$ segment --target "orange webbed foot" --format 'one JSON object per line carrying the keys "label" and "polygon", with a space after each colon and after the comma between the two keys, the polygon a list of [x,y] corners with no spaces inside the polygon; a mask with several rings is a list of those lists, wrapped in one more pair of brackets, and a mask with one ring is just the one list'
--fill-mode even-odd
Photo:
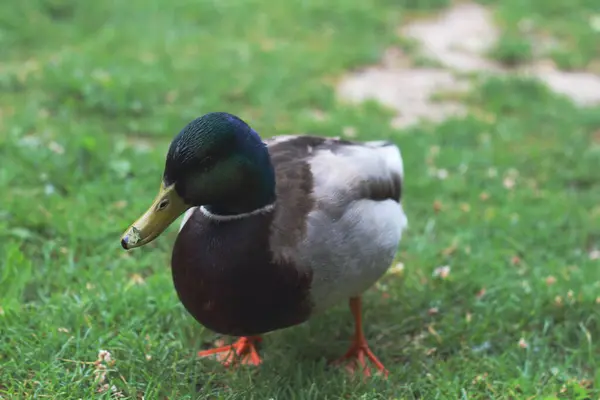
{"label": "orange webbed foot", "polygon": [[364,377],[371,377],[371,371],[367,361],[371,362],[386,379],[389,373],[384,366],[372,352],[368,345],[363,332],[362,319],[362,313],[361,296],[351,298],[349,303],[355,322],[355,333],[353,342],[346,354],[334,362],[334,364],[340,364],[346,362],[346,369],[353,374],[356,372],[356,366],[361,367]]}
{"label": "orange webbed foot", "polygon": [[346,364],[346,368],[350,373],[355,374],[357,371],[357,365],[361,369],[364,376],[369,378],[372,374],[369,364],[369,360],[385,378],[390,373],[373,353],[366,342],[354,342],[345,355],[334,361],[334,364],[340,365],[341,364]]}
{"label": "orange webbed foot", "polygon": [[218,361],[222,363],[224,366],[229,367],[239,363],[243,365],[252,365],[256,366],[260,365],[262,361],[256,349],[255,344],[261,342],[262,338],[258,336],[251,336],[247,337],[242,337],[232,344],[198,352],[198,357],[205,357],[215,355]]}

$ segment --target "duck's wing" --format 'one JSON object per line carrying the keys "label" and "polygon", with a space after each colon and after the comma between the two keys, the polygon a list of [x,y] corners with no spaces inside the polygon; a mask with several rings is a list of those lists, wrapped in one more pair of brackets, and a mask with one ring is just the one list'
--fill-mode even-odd
{"label": "duck's wing", "polygon": [[397,250],[403,232],[407,225],[407,219],[400,203],[404,171],[400,149],[393,143],[385,141],[359,142],[311,136],[288,136],[271,139],[267,144],[276,170],[278,204],[272,225],[270,243],[275,259],[292,261],[299,271],[309,271],[312,276],[311,295],[316,310],[322,310],[342,300],[359,294],[374,283],[389,267]]}
{"label": "duck's wing", "polygon": [[404,175],[403,161],[400,150],[394,143],[387,141],[358,142],[340,139],[303,135],[281,136],[272,138],[265,141],[276,169],[282,171],[277,178],[283,181],[300,178],[295,172],[299,169],[304,171],[305,186],[310,184],[312,196],[316,202],[315,207],[324,207],[332,211],[336,208],[341,212],[345,206],[354,201],[363,199],[377,201],[389,199],[400,202]]}
{"label": "duck's wing", "polygon": [[399,203],[401,198],[404,169],[400,149],[393,143],[386,141],[358,142],[340,139],[306,135],[275,137],[265,140],[276,172],[278,208],[273,223],[277,235],[273,236],[275,248],[292,248],[305,238],[307,230],[307,220],[311,214],[318,215],[320,220],[327,219],[334,221],[340,218],[354,206],[357,201],[365,201],[377,203],[389,200]]}

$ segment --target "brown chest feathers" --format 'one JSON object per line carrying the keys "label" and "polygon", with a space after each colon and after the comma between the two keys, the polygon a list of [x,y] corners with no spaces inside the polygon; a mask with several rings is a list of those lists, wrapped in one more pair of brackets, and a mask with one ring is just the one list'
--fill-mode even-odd
{"label": "brown chest feathers", "polygon": [[293,264],[284,260],[273,261],[269,243],[272,214],[264,214],[226,222],[215,221],[196,211],[192,215],[179,234],[174,247],[172,258],[172,271],[175,288],[181,301],[190,314],[201,324],[218,333],[239,336],[256,335],[302,323],[309,318],[311,310],[309,291],[313,273],[297,270]]}

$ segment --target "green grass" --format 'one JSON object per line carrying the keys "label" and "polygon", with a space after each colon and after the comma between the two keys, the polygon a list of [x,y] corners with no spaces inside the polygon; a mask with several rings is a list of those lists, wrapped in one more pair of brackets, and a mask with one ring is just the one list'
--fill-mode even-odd
{"label": "green grass", "polygon": [[[599,262],[589,255],[600,246],[600,108],[581,109],[536,82],[515,77],[480,79],[466,99],[471,113],[436,125],[421,125],[398,133],[388,126],[390,113],[373,104],[351,107],[335,100],[333,86],[344,71],[376,62],[387,45],[393,43],[396,24],[406,13],[448,5],[446,1],[296,1],[272,3],[261,0],[238,2],[145,1],[80,3],[70,0],[0,3],[0,374],[0,398],[110,398],[108,392],[99,395],[94,363],[101,348],[113,354],[105,380],[127,398],[320,399],[454,399],[597,398],[600,393],[600,290]],[[120,234],[152,200],[159,182],[167,144],[175,133],[193,117],[216,109],[238,113],[265,136],[308,131],[337,136],[347,126],[355,127],[359,139],[391,138],[402,146],[406,171],[405,205],[411,224],[397,258],[406,265],[404,276],[389,275],[365,295],[366,332],[372,347],[391,371],[390,380],[362,382],[326,365],[326,360],[344,353],[353,329],[350,314],[344,304],[304,325],[267,335],[261,350],[265,362],[259,370],[226,371],[209,361],[196,359],[193,354],[217,338],[194,321],[177,301],[168,263],[176,226],[146,248],[126,254],[119,246]],[[564,50],[583,60],[593,59],[597,53],[557,17],[567,2],[554,0],[555,15],[541,2],[513,2],[498,2],[500,16],[536,13],[536,22],[560,32],[569,31],[574,44]],[[569,15],[588,15],[597,2],[574,2]],[[432,277],[433,270],[446,264],[452,268],[446,280]]]}
{"label": "green grass", "polygon": [[527,63],[533,60],[534,56],[531,41],[521,35],[514,35],[504,32],[491,50],[490,53],[491,58],[495,59],[505,65],[510,66],[514,66]]}
{"label": "green grass", "polygon": [[594,0],[530,0],[526,1],[516,0],[478,0],[479,3],[494,5],[497,12],[498,19],[502,26],[503,30],[500,42],[492,55],[499,61],[511,65],[521,62],[529,61],[535,52],[535,57],[546,57],[551,59],[561,68],[566,70],[587,68],[600,57],[600,47],[598,43],[600,36],[600,3]]}

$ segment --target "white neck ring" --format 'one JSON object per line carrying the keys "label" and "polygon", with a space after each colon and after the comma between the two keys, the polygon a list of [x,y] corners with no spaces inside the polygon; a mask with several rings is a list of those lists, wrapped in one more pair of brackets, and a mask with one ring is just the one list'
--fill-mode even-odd
{"label": "white neck ring", "polygon": [[246,213],[243,213],[231,215],[220,215],[212,213],[203,206],[198,207],[200,211],[205,217],[218,221],[229,221],[242,219],[257,215],[263,214],[267,213],[271,211],[275,208],[275,204],[272,203],[265,206]]}

